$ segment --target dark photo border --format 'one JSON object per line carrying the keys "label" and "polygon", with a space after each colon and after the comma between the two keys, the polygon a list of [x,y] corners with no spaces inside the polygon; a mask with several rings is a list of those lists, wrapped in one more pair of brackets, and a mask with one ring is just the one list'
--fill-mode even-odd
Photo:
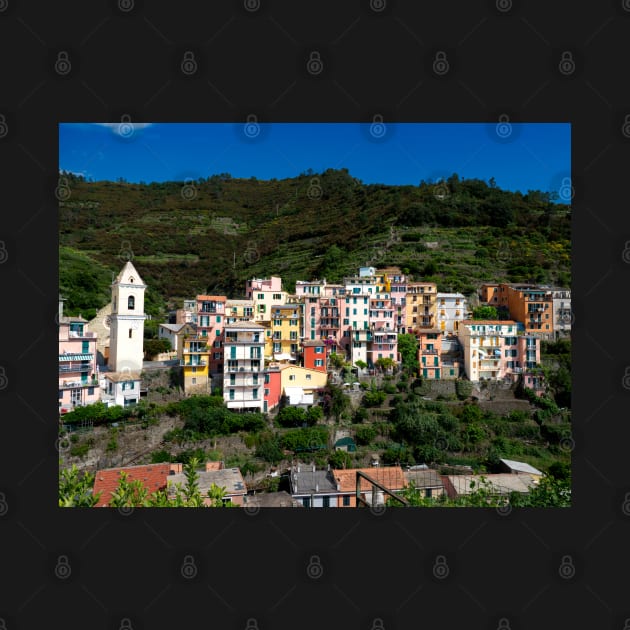
{"label": "dark photo border", "polygon": [[[132,0],[58,5],[0,0],[0,150],[5,198],[0,227],[0,278],[4,289],[0,389],[3,429],[0,488],[0,541],[5,579],[0,594],[0,618],[7,629],[50,626],[128,629],[212,626],[243,629],[320,628],[394,629],[428,625],[499,628],[630,627],[630,608],[624,576],[630,553],[626,541],[630,510],[630,475],[626,470],[626,419],[630,390],[630,343],[623,333],[623,290],[630,275],[630,219],[623,208],[630,140],[630,90],[627,80],[630,2],[589,3],[579,11],[567,2],[533,6],[517,0],[423,4],[393,0],[303,3],[274,0],[221,1],[204,12],[188,5]],[[56,507],[58,452],[54,378],[57,347],[58,251],[57,233],[58,123],[85,121],[182,121],[245,122],[252,113],[261,122],[321,121],[408,122],[571,122],[572,130],[573,471],[573,508],[553,510],[347,510],[175,511],[62,510]],[[187,555],[193,558],[195,571],[181,569]],[[610,291],[619,296],[620,306],[612,307]]]}

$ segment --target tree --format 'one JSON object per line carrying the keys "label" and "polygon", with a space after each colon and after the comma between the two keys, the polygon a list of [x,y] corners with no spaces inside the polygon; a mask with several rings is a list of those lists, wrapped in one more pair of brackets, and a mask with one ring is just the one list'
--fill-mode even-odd
{"label": "tree", "polygon": [[330,456],[328,461],[331,467],[338,469],[344,469],[352,467],[352,458],[350,454],[346,451],[342,450],[335,450]]}
{"label": "tree", "polygon": [[355,363],[355,366],[361,370],[363,370],[367,368],[368,367],[367,363],[361,360],[357,360]]}
{"label": "tree", "polygon": [[60,460],[59,479],[59,507],[93,507],[99,500],[101,493],[93,494],[93,488],[95,477],[94,473],[81,473],[73,463],[71,469],[61,469],[61,462]]}
{"label": "tree", "polygon": [[399,334],[397,339],[398,345],[398,350],[401,355],[402,367],[410,374],[417,374],[419,369],[418,356],[417,357],[418,345],[418,341],[415,335],[407,333],[403,334]]}
{"label": "tree", "polygon": [[143,349],[144,353],[146,359],[149,360],[156,355],[166,352],[170,351],[171,347],[171,342],[167,339],[144,339],[143,345]]}
{"label": "tree", "polygon": [[383,357],[375,360],[375,365],[380,369],[384,371],[388,371],[396,366],[396,362],[391,358],[387,357]]}
{"label": "tree", "polygon": [[473,319],[478,320],[498,320],[498,314],[497,309],[493,306],[483,305],[477,307],[473,309]]}
{"label": "tree", "polygon": [[292,406],[287,406],[280,410],[280,411],[276,417],[276,420],[279,425],[283,427],[301,427],[306,421],[306,413],[304,409]]}

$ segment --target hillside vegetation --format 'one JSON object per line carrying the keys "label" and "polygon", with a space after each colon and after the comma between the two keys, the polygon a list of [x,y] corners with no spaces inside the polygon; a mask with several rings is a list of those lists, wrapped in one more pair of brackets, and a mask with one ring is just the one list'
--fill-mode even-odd
{"label": "hillside vegetation", "polygon": [[225,173],[194,181],[141,184],[119,182],[89,182],[66,172],[71,195],[59,204],[60,284],[68,315],[99,308],[108,302],[112,271],[117,274],[127,258],[131,258],[148,286],[146,312],[158,317],[167,301],[170,307],[181,306],[180,299],[206,292],[241,297],[246,278],[281,275],[286,290],[293,291],[295,279],[325,278],[332,283],[366,265],[396,265],[411,276],[437,282],[439,291],[460,291],[469,295],[484,281],[527,281],[570,286],[571,207],[555,203],[550,194],[531,190],[526,194],[503,191],[491,180],[464,180],[455,175],[442,182],[420,182],[418,186],[365,185],[345,170],[328,170],[319,174],[310,172],[285,180],[236,179]]}

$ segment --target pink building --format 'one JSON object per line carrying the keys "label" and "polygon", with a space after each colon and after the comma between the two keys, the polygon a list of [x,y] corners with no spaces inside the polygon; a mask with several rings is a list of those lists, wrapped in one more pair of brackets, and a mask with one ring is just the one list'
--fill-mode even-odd
{"label": "pink building", "polygon": [[71,411],[74,407],[88,405],[99,401],[100,397],[96,359],[96,348],[97,338],[96,333],[88,331],[88,321],[81,317],[69,317],[63,316],[63,301],[60,297],[59,304],[59,408],[61,414]]}
{"label": "pink building", "polygon": [[534,335],[525,333],[523,324],[510,320],[462,320],[459,330],[459,338],[463,350],[465,373],[472,382],[483,380],[500,380],[516,382],[522,374],[524,385],[540,394],[544,393],[544,381],[539,369],[540,359],[540,338]]}
{"label": "pink building", "polygon": [[268,279],[252,279],[246,281],[246,299],[249,300],[253,299],[253,294],[257,291],[275,291],[280,292],[282,289],[281,277],[272,277]]}
{"label": "pink building", "polygon": [[211,374],[218,374],[223,372],[223,342],[224,338],[223,333],[226,315],[226,304],[227,298],[223,296],[199,295],[196,298],[197,312],[197,334],[200,340],[204,340],[207,345],[209,354],[209,370]]}

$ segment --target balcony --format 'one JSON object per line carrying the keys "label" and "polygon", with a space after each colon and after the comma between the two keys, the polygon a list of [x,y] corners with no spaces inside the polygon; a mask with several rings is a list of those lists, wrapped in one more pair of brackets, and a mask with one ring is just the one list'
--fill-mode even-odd
{"label": "balcony", "polygon": [[59,365],[59,374],[80,372],[78,373],[87,373],[93,371],[92,364],[86,364],[74,365]]}
{"label": "balcony", "polygon": [[74,331],[70,330],[68,333],[68,337],[71,338],[80,338],[95,339],[96,337],[96,333],[94,332],[82,332]]}
{"label": "balcony", "polygon": [[187,367],[200,367],[207,366],[208,362],[206,361],[192,362],[186,362],[186,361],[182,359],[179,364],[180,366]]}
{"label": "balcony", "polygon": [[71,389],[83,387],[98,387],[99,383],[98,380],[80,381],[74,381],[66,380],[58,386],[58,389]]}
{"label": "balcony", "polygon": [[423,355],[437,355],[438,353],[439,352],[435,349],[424,349],[421,351]]}

